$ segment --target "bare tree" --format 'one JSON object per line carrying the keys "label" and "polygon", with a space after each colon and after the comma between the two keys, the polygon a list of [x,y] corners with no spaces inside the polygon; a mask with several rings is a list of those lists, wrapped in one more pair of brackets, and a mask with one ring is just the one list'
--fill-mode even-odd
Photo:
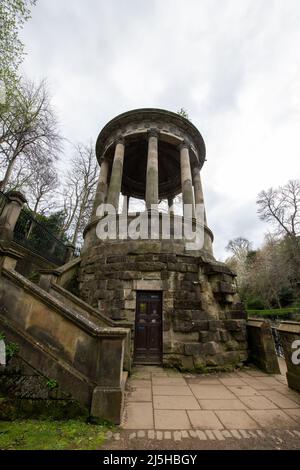
{"label": "bare tree", "polygon": [[64,182],[63,201],[63,208],[65,215],[65,222],[63,230],[71,235],[72,243],[76,245],[80,234],[88,222],[91,215],[92,207],[99,175],[99,167],[92,144],[88,145],[79,144],[74,147],[75,152],[71,162],[71,168],[66,174]]}
{"label": "bare tree", "polygon": [[282,289],[290,287],[289,274],[285,264],[282,241],[276,237],[269,235],[265,236],[265,242],[262,248],[256,252],[254,260],[248,272],[248,290],[254,297],[261,298],[266,307],[271,308],[275,303],[277,307],[282,308],[280,296],[281,298]]}
{"label": "bare tree", "polygon": [[50,211],[55,206],[55,202],[51,201],[59,185],[58,175],[52,161],[46,161],[37,166],[30,165],[30,175],[26,182],[25,187],[27,188],[26,195],[28,200],[28,204],[31,208],[35,217],[37,212],[43,214]]}
{"label": "bare tree", "polygon": [[232,253],[232,256],[226,260],[226,264],[237,274],[237,283],[239,287],[240,293],[242,297],[247,289],[248,271],[248,256],[252,248],[252,243],[248,239],[241,237],[237,237],[237,238],[230,240],[226,247],[226,250]]}
{"label": "bare tree", "polygon": [[237,238],[230,240],[226,247],[226,250],[232,252],[234,256],[235,256],[240,259],[245,259],[247,255],[251,249],[252,245],[250,241],[245,238],[241,237],[237,237]]}
{"label": "bare tree", "polygon": [[258,211],[260,218],[275,225],[275,233],[280,236],[284,236],[286,257],[286,262],[282,269],[289,269],[292,283],[300,293],[300,180],[290,180],[287,184],[276,189],[270,188],[269,190],[261,192],[258,197],[257,203],[259,207]]}
{"label": "bare tree", "polygon": [[277,233],[291,237],[297,237],[300,233],[300,180],[290,180],[287,184],[275,189],[271,188],[266,191],[262,191],[258,196],[257,203],[259,207],[258,212],[261,219],[275,224]]}
{"label": "bare tree", "polygon": [[0,107],[0,160],[4,171],[3,180],[1,186],[2,190],[6,189],[11,179],[14,168],[17,162],[22,162],[26,164],[29,161],[37,166],[41,164],[45,161],[52,161],[57,158],[62,140],[59,134],[57,120],[54,112],[51,106],[49,95],[47,90],[46,81],[41,81],[37,86],[34,82],[28,81],[24,81],[6,103],[5,105]]}

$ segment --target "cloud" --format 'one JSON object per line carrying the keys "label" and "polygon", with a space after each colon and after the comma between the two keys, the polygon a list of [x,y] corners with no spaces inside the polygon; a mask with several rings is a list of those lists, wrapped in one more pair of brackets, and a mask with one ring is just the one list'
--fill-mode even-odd
{"label": "cloud", "polygon": [[188,0],[111,1],[97,0],[81,1],[39,0],[31,19],[24,28],[23,37],[28,55],[23,66],[24,73],[33,78],[48,77],[64,135],[71,141],[95,140],[100,130],[107,121],[121,112],[138,107],[160,107],[175,111],[182,107],[188,110],[191,119],[203,135],[207,148],[207,160],[201,173],[206,197],[208,220],[215,233],[215,254],[223,259],[227,254],[224,249],[230,238],[245,236],[259,245],[267,228],[257,217],[255,200],[258,192],[263,189],[285,183],[289,178],[299,178],[300,65],[300,28],[300,3],[296,0],[243,0]]}

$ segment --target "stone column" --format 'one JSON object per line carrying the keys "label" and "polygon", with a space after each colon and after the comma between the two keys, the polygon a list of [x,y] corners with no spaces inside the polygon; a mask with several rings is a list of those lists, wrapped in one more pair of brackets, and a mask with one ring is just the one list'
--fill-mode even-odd
{"label": "stone column", "polygon": [[97,209],[101,204],[105,203],[105,201],[107,193],[107,181],[109,165],[107,160],[104,160],[101,165],[99,179],[96,191],[95,199],[93,205],[92,216],[93,218],[96,214]]}
{"label": "stone column", "polygon": [[13,238],[14,229],[22,208],[27,201],[23,194],[17,191],[12,191],[6,194],[6,202],[1,214],[0,221],[0,240],[10,242]]}
{"label": "stone column", "polygon": [[174,201],[173,197],[169,197],[171,198],[168,198],[168,209],[170,214],[174,214],[174,206],[173,208]]}
{"label": "stone column", "polygon": [[[195,167],[192,170],[193,181],[194,189],[194,194],[195,204],[203,204],[204,206],[204,199],[202,185],[200,172],[199,168]],[[205,225],[207,223],[205,207],[204,208],[204,221]]]}
{"label": "stone column", "polygon": [[124,195],[123,194],[123,199],[122,214],[126,214],[127,213],[128,215],[129,210],[130,196]]}
{"label": "stone column", "polygon": [[113,205],[118,212],[119,199],[121,188],[123,172],[123,167],[125,147],[124,143],[124,139],[121,137],[117,140],[116,144],[114,157],[111,175],[110,182],[108,190],[107,203]]}
{"label": "stone column", "polygon": [[182,193],[183,211],[184,214],[185,210],[185,204],[188,204],[192,206],[192,212],[194,217],[194,204],[193,193],[192,180],[190,163],[189,152],[189,144],[184,140],[180,146],[180,153],[181,175]]}
{"label": "stone column", "polygon": [[155,129],[149,130],[148,149],[147,167],[146,182],[146,209],[150,210],[152,206],[158,207],[158,133]]}

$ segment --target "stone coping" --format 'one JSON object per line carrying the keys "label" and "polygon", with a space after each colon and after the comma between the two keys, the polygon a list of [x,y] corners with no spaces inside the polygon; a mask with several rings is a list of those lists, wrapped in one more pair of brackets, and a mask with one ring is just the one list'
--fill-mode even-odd
{"label": "stone coping", "polygon": [[278,328],[276,328],[280,331],[287,333],[296,334],[300,334],[300,322],[297,322],[292,321],[288,322],[281,322]]}
{"label": "stone coping", "polygon": [[[212,242],[214,241],[214,237],[213,233],[209,227],[200,223],[196,223],[196,219],[192,219],[193,227],[197,226],[204,228],[204,230],[209,236]],[[83,237],[85,237],[87,231],[89,230],[100,221],[103,217],[95,216],[86,226],[83,232]],[[131,213],[127,214],[128,221],[130,221],[144,213],[148,212],[146,211],[142,212]],[[172,222],[175,218],[181,220],[183,224],[183,216],[179,215],[171,214],[170,217],[170,226],[172,226]],[[117,219],[121,219],[126,216],[122,214],[116,214]],[[159,219],[161,219],[163,215],[167,215],[164,213],[158,212]],[[171,238],[168,240],[181,241],[181,239]],[[149,241],[159,241],[155,240],[149,239]],[[150,213],[148,213],[149,217],[150,219]],[[185,241],[183,237],[182,241]],[[127,239],[121,241],[127,241]],[[147,240],[142,239],[146,242]],[[138,240],[133,240],[136,241]]]}
{"label": "stone coping", "polygon": [[[74,295],[59,285],[52,282],[51,285],[51,289],[59,293],[69,299],[83,309],[87,310],[91,315],[95,316],[96,319],[102,320],[107,323],[107,325],[115,328],[120,325],[118,321],[115,321],[108,317],[102,314],[101,312]],[[126,328],[130,328],[131,324],[122,322],[122,327]]]}
{"label": "stone coping", "polygon": [[126,338],[128,334],[128,329],[112,327],[113,328],[106,328],[100,327],[91,321],[87,320],[83,315],[70,309],[57,299],[47,293],[42,289],[28,280],[18,273],[14,271],[6,269],[2,269],[2,276],[4,276],[14,283],[22,287],[23,289],[47,304],[61,315],[67,318],[76,324],[90,335],[97,337],[122,337]]}

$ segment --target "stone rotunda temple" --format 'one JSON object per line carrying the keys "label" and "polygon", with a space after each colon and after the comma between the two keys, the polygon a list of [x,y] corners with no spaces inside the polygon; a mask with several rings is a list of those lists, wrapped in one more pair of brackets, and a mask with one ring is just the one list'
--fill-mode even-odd
{"label": "stone rotunda temple", "polygon": [[[138,364],[162,364],[187,369],[204,369],[211,367],[236,365],[247,359],[245,315],[236,292],[235,276],[226,265],[215,260],[212,249],[213,235],[207,225],[205,209],[201,224],[195,217],[195,206],[204,204],[200,172],[205,160],[205,145],[201,134],[190,121],[177,114],[165,110],[145,108],[126,112],[112,119],[102,130],[97,138],[96,153],[101,170],[91,219],[84,232],[84,245],[81,256],[79,280],[81,298],[119,323],[121,319],[132,328],[132,353],[134,362]],[[160,228],[155,232],[155,236],[135,238],[121,236],[117,228],[117,238],[99,238],[98,228],[101,221],[114,216],[98,210],[104,202],[117,210],[117,226],[124,221],[128,226],[138,215],[127,211],[130,196],[145,201],[143,216],[148,221],[155,212],[160,227],[165,214],[159,212],[159,201],[168,200],[170,226],[169,237],[165,237]],[[196,249],[187,249],[186,238],[177,236],[176,225],[185,226],[187,216],[174,214],[173,198],[182,193],[182,204],[192,208],[190,218],[193,227],[202,226],[203,244]],[[127,197],[120,212],[119,207],[121,194]]]}

